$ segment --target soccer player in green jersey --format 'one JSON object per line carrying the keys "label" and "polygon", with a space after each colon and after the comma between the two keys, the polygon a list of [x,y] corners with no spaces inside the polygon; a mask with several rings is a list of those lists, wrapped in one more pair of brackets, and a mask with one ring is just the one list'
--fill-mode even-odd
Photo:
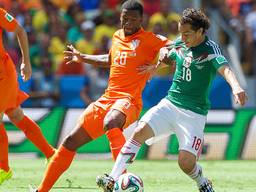
{"label": "soccer player in green jersey", "polygon": [[[236,102],[244,106],[247,99],[246,93],[239,84],[234,74],[230,68],[218,45],[213,41],[208,38],[205,34],[210,25],[209,20],[202,11],[189,8],[184,11],[179,23],[179,29],[181,36],[173,42],[166,54],[159,58],[160,63],[176,63],[176,69],[174,74],[173,83],[168,92],[168,95],[146,113],[141,119],[131,138],[125,144],[119,154],[111,173],[109,175],[99,176],[96,180],[97,184],[107,192],[112,192],[114,183],[128,166],[133,162],[142,144],[145,142],[149,144],[162,137],[168,135],[176,133],[179,143],[178,163],[183,172],[196,182],[200,192],[214,192],[211,182],[203,174],[201,166],[196,162],[199,156],[203,145],[204,130],[207,114],[210,104],[208,97],[211,83],[216,73],[220,73],[230,85]],[[146,67],[142,70],[149,72],[149,68]]]}

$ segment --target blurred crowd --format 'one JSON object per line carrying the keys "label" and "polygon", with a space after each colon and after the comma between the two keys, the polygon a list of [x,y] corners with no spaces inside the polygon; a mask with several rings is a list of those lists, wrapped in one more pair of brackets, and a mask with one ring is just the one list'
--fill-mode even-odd
{"label": "blurred crowd", "polygon": [[[63,52],[68,44],[73,44],[79,51],[89,54],[104,54],[108,53],[113,33],[119,28],[119,22],[120,6],[123,0],[0,0],[0,7],[4,7],[10,13],[15,17],[28,33],[30,48],[30,56],[33,69],[33,74],[30,93],[32,100],[33,106],[54,106],[58,104],[59,92],[58,81],[61,76],[68,75],[75,75],[84,76],[84,87],[81,91],[80,95],[86,105],[99,97],[103,92],[107,85],[108,76],[109,70],[96,68],[89,65],[84,65],[76,63],[72,63],[67,66],[63,60]],[[209,7],[218,9],[223,16],[226,22],[233,27],[241,39],[241,44],[242,50],[248,50],[242,54],[241,59],[245,73],[249,75],[256,74],[255,54],[256,38],[256,4],[255,0],[226,0],[226,3],[220,0],[213,0],[211,1],[202,1],[204,7]],[[144,28],[158,34],[162,34],[172,40],[176,38],[178,34],[178,26],[179,14],[173,11],[172,0],[143,0],[144,9],[145,13],[143,25]],[[19,65],[20,53],[18,47],[17,41],[12,33],[5,33],[5,47],[13,59],[15,64]],[[170,69],[167,68],[157,72],[159,76],[165,76],[169,74]],[[223,43],[226,43],[227,39],[223,38]]]}
{"label": "blurred crowd", "polygon": [[[238,36],[240,41],[241,56],[240,57],[241,66],[245,74],[250,76],[252,75],[256,75],[256,0],[225,0],[225,2],[222,0],[213,0],[209,1],[202,1],[203,5],[201,5],[209,10],[217,10],[218,12],[226,23],[229,26],[233,29]],[[221,43],[225,45],[230,43],[231,39],[224,32],[220,34]]]}

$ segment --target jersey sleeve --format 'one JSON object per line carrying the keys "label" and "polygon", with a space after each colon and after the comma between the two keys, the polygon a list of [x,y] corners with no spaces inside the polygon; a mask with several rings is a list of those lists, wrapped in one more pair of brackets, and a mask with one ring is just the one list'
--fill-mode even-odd
{"label": "jersey sleeve", "polygon": [[176,58],[176,50],[177,49],[173,48],[169,51],[168,56],[168,58],[172,59],[170,60],[175,60]]}
{"label": "jersey sleeve", "polygon": [[165,46],[169,41],[167,38],[161,35],[159,35],[153,34],[153,36],[151,40],[151,44],[154,51],[157,52],[159,51],[161,47]]}
{"label": "jersey sleeve", "polygon": [[223,55],[219,55],[217,56],[211,60],[211,61],[213,65],[216,70],[221,67],[221,66],[226,65],[228,64],[227,60]]}
{"label": "jersey sleeve", "polygon": [[0,27],[10,32],[16,31],[15,30],[17,26],[17,22],[16,19],[12,16],[6,11],[4,9],[0,8]]}

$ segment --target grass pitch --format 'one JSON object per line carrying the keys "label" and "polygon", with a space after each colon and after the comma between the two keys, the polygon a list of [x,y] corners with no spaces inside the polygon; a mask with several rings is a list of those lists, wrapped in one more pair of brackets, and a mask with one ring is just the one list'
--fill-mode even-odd
{"label": "grass pitch", "polygon": [[[176,161],[144,161],[140,160],[135,162],[128,170],[138,175],[143,179],[145,187],[145,192],[198,192],[194,182],[181,172]],[[216,192],[256,192],[256,161],[201,161],[200,163],[203,167],[205,176],[206,175],[213,181],[214,187]],[[96,192],[100,191],[95,184],[95,177],[104,173],[109,172],[113,165],[112,161],[75,160],[69,169],[59,180],[51,191],[56,192]],[[28,192],[28,184],[38,185],[42,178],[45,167],[44,160],[42,159],[31,159],[19,160],[11,159],[10,162],[14,174],[12,179],[4,183],[0,188],[0,192]]]}

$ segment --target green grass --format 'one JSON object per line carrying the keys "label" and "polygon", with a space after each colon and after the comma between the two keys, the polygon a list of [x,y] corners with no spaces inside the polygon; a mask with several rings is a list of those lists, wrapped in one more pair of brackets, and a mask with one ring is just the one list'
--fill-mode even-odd
{"label": "green grass", "polygon": [[[198,192],[194,182],[181,172],[176,161],[169,161],[137,161],[130,167],[129,171],[137,174],[143,179],[145,187],[145,192]],[[256,161],[201,161],[200,163],[204,169],[204,174],[208,177],[212,179],[216,192],[256,192]],[[97,161],[75,160],[70,168],[59,180],[51,191],[56,192],[62,192],[66,191],[71,192],[95,192],[100,191],[95,185],[95,176],[103,174],[101,173],[109,172],[113,164],[112,161]],[[33,159],[35,160],[19,160],[11,159],[10,162],[14,175],[12,179],[4,183],[0,188],[0,192],[27,192],[29,184],[39,185],[45,166],[43,160]]]}

